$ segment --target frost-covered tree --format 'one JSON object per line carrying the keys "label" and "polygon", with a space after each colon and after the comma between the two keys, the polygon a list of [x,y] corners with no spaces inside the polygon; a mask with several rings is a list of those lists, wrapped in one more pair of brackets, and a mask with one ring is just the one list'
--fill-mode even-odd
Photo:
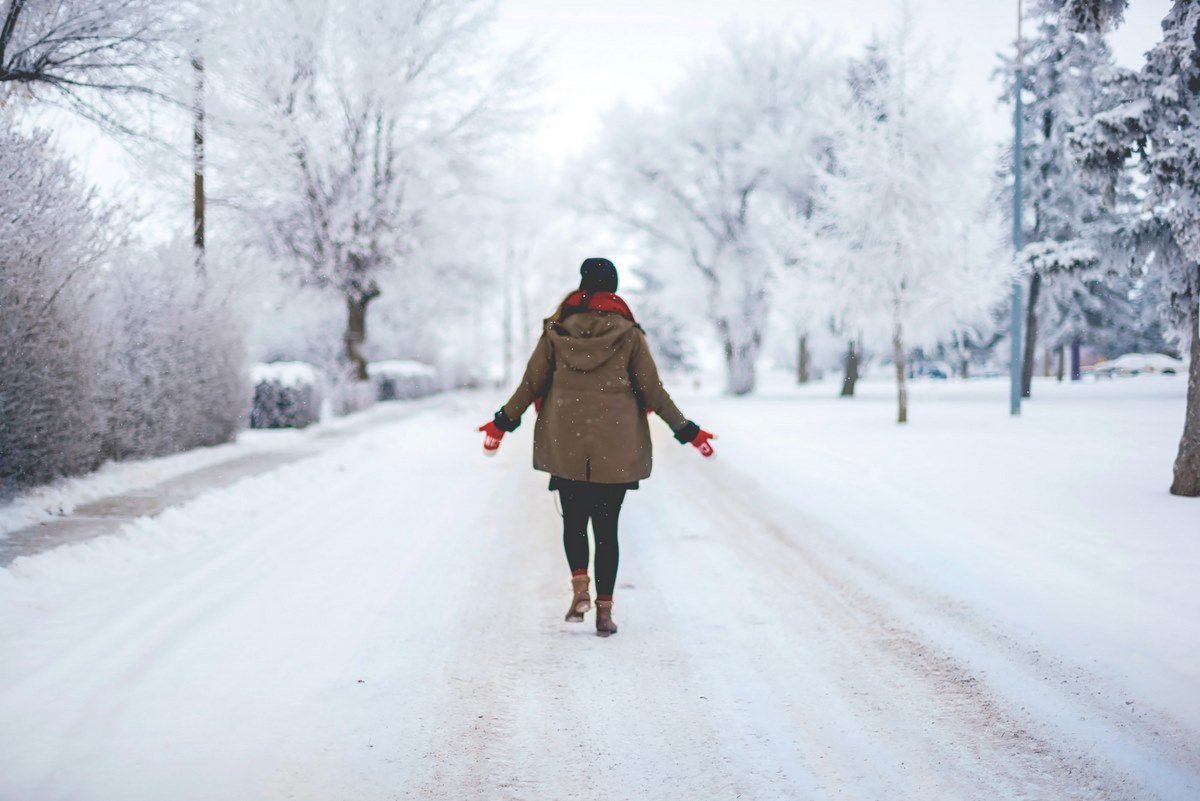
{"label": "frost-covered tree", "polygon": [[705,288],[707,312],[724,352],[729,393],[749,393],[755,386],[755,369],[770,308],[771,284],[781,264],[769,230],[781,193],[805,191],[805,175],[813,175],[809,157],[829,128],[823,120],[836,64],[814,41],[789,34],[728,35],[723,52],[701,63],[658,106],[645,111],[615,110],[601,134],[601,151],[580,164],[575,182],[581,207],[643,235],[650,245],[670,254],[669,262],[687,265],[692,280],[699,280]]}
{"label": "frost-covered tree", "polygon": [[899,422],[907,421],[906,356],[911,347],[936,344],[939,338],[986,320],[1011,277],[1009,263],[997,254],[1001,236],[991,200],[978,137],[965,117],[946,103],[946,70],[931,63],[916,39],[907,18],[891,36],[874,44],[869,56],[851,71],[854,90],[836,137],[835,155],[821,182],[809,246],[813,279],[824,285],[832,303],[831,312],[847,331],[862,331],[869,342],[889,343],[896,372]]}
{"label": "frost-covered tree", "polygon": [[[1061,21],[1065,0],[1033,0],[1027,19],[1035,24],[1034,34],[1027,40],[1022,75],[1024,133],[1021,151],[1024,166],[1023,203],[1023,241],[1027,244],[1022,261],[1028,273],[1022,388],[1023,395],[1029,398],[1038,339],[1054,347],[1063,343],[1053,335],[1079,337],[1108,301],[1120,299],[1108,292],[1102,274],[1108,266],[1099,256],[1096,240],[1104,236],[1110,213],[1101,190],[1083,181],[1068,138],[1077,125],[1120,102],[1104,81],[1114,67],[1112,53],[1099,30],[1075,31]],[[1013,73],[1006,62],[1004,100],[1013,98]]]}
{"label": "frost-covered tree", "polygon": [[0,0],[0,101],[6,93],[25,92],[39,98],[59,102],[110,129],[129,131],[130,126],[113,104],[113,100],[138,96],[160,99],[166,97],[160,73],[173,57],[180,27],[179,3],[165,0]]}
{"label": "frost-covered tree", "polygon": [[261,223],[276,253],[289,258],[301,283],[333,290],[345,305],[347,319],[344,347],[347,374],[358,381],[367,379],[366,324],[368,305],[380,295],[385,272],[417,270],[418,251],[429,226],[440,218],[445,203],[466,191],[481,158],[499,134],[511,127],[510,114],[518,86],[519,63],[512,59],[500,64],[484,58],[491,5],[481,0],[367,0],[280,0],[265,4],[264,14],[279,22],[253,30],[243,66],[244,119],[232,119],[230,133],[253,161],[237,186],[238,201]]}
{"label": "frost-covered tree", "polygon": [[1135,263],[1144,264],[1144,279],[1153,296],[1160,298],[1164,317],[1182,343],[1191,351],[1186,418],[1175,466],[1171,493],[1200,497],[1200,1],[1176,0],[1163,22],[1163,37],[1148,53],[1141,71],[1115,73],[1108,82],[1113,91],[1121,92],[1123,102],[1114,109],[1097,114],[1073,136],[1083,167],[1102,184],[1110,185],[1132,158],[1145,179],[1145,198],[1140,211],[1128,215],[1122,233],[1126,251],[1136,254]]}
{"label": "frost-covered tree", "polygon": [[1128,0],[1064,0],[1062,18],[1067,25],[1075,30],[1100,32],[1120,23],[1124,11],[1128,5]]}

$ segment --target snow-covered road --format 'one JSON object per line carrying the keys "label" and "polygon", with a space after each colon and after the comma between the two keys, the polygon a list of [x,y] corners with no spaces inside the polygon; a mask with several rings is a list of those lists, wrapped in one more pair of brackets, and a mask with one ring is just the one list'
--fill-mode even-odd
{"label": "snow-covered road", "polygon": [[[20,560],[0,575],[0,799],[7,801],[290,799],[948,799],[1192,799],[1200,797],[1197,721],[1188,708],[1172,710],[1072,650],[1066,654],[969,599],[931,586],[823,519],[785,485],[807,486],[804,464],[770,482],[752,478],[770,441],[707,464],[657,430],[656,475],[626,503],[615,614],[621,634],[602,641],[590,626],[561,622],[569,587],[552,496],[528,466],[528,429],[508,439],[495,461],[481,458],[474,427],[491,400],[457,395],[437,409],[363,434],[310,458],[211,493],[109,537]],[[1122,628],[1117,647],[1154,649]],[[1182,619],[1180,637],[1195,642],[1195,621]]]}

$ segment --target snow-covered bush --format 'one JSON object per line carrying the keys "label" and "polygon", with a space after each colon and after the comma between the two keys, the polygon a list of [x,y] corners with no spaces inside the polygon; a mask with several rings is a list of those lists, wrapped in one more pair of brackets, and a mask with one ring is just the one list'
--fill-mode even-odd
{"label": "snow-covered bush", "polygon": [[216,276],[198,277],[187,245],[149,253],[112,245],[90,194],[67,165],[52,155],[45,135],[0,134],[0,353],[0,493],[95,468],[104,460],[158,455],[228,441],[244,424],[249,400],[240,324],[228,290]]}
{"label": "snow-covered bush", "polygon": [[301,362],[277,362],[266,364],[255,364],[251,371],[251,378],[254,385],[254,396],[250,422],[252,428],[304,428],[319,421],[322,395],[320,372],[312,365]]}
{"label": "snow-covered bush", "polygon": [[370,367],[370,373],[376,389],[376,400],[384,401],[421,398],[435,393],[440,389],[437,372],[432,366],[418,362],[407,360],[392,360],[372,363]]}
{"label": "snow-covered bush", "polygon": [[250,402],[241,322],[229,288],[216,274],[201,278],[194,269],[190,247],[183,242],[151,253],[122,253],[118,264],[106,271],[96,299],[103,322],[105,348],[100,404],[106,419],[103,456],[114,459],[141,458],[227,442],[244,426]]}
{"label": "snow-covered bush", "polygon": [[0,128],[0,496],[20,486],[46,481],[58,475],[81,472],[97,465],[100,422],[94,403],[94,380],[100,366],[98,340],[92,331],[87,312],[88,284],[100,260],[101,232],[90,194],[65,163],[49,154],[46,135],[27,137]]}
{"label": "snow-covered bush", "polygon": [[334,383],[330,392],[332,414],[336,416],[343,416],[372,407],[376,400],[376,387],[370,380],[364,381],[357,380],[352,376],[341,376]]}

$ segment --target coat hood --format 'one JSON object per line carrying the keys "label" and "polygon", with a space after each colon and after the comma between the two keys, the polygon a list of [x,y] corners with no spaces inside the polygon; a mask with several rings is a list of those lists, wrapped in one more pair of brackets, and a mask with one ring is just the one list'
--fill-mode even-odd
{"label": "coat hood", "polygon": [[561,358],[564,364],[575,371],[588,372],[599,368],[611,359],[620,349],[635,326],[633,322],[615,313],[592,311],[584,311],[571,315],[561,323],[547,320],[545,326],[546,333],[553,343],[556,356]]}

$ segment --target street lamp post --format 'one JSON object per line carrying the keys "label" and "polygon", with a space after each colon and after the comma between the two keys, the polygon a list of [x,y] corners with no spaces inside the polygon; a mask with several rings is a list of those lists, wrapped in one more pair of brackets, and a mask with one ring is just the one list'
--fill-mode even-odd
{"label": "street lamp post", "polygon": [[[1015,96],[1014,108],[1013,191],[1012,232],[1014,250],[1018,255],[1022,247],[1022,131],[1023,115],[1021,89],[1023,73],[1023,49],[1021,25],[1023,13],[1023,0],[1018,0],[1017,49],[1014,90]],[[1018,276],[1012,283],[1011,316],[1010,384],[1010,415],[1019,416],[1021,409],[1022,357],[1022,286]]]}

